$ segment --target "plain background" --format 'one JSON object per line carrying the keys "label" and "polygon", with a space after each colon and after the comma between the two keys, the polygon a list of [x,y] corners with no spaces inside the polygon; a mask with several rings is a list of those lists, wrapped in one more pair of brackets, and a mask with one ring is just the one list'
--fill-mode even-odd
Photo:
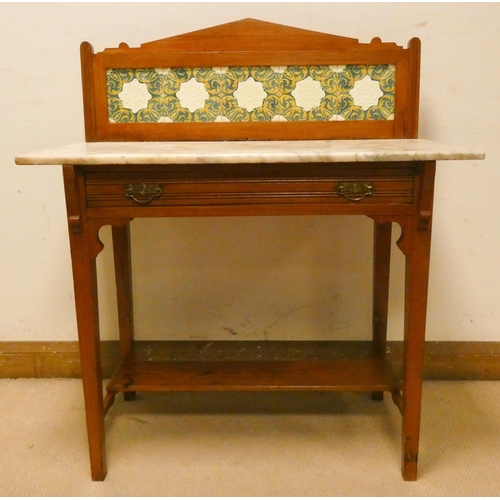
{"label": "plain background", "polygon": [[[500,157],[500,4],[490,3],[106,3],[0,4],[0,231],[0,341],[76,340],[76,325],[61,168],[57,166],[15,166],[15,155],[84,141],[79,45],[84,39],[92,43],[96,52],[126,41],[130,46],[249,17],[311,30],[352,37],[368,43],[375,36],[404,46],[414,36],[422,40],[420,112],[420,138],[486,151],[486,160],[442,162],[438,165],[428,313],[428,340],[495,341],[499,339],[500,267],[500,230],[499,217]],[[269,217],[150,220],[133,221],[134,282],[137,337],[141,339],[368,339],[371,320],[371,221],[363,217]],[[100,232],[106,248],[99,257],[102,339],[117,339],[109,227]],[[389,338],[400,339],[403,321],[402,298],[404,262],[396,248],[392,268]]]}

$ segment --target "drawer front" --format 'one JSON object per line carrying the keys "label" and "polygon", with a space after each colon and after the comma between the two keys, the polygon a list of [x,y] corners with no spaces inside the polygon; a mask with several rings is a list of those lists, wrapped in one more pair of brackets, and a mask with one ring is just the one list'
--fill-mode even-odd
{"label": "drawer front", "polygon": [[88,172],[86,178],[86,190],[87,204],[88,208],[113,207],[158,206],[237,205],[273,204],[314,204],[335,203],[344,204],[375,203],[411,204],[413,200],[413,177],[411,169],[368,169],[328,168],[311,168],[304,177],[304,169],[278,169],[271,173],[268,169],[243,168],[235,175],[234,168],[230,175],[220,171],[176,171],[168,172],[152,171],[120,173],[114,174],[110,172]]}

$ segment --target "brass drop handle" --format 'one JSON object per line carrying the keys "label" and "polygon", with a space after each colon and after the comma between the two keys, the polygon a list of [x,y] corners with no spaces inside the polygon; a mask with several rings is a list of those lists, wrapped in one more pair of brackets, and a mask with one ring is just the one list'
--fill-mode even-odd
{"label": "brass drop handle", "polygon": [[161,187],[157,184],[149,184],[143,183],[135,185],[131,184],[128,184],[125,191],[125,195],[140,204],[146,204],[151,202],[155,198],[161,196],[162,192]]}
{"label": "brass drop handle", "polygon": [[337,193],[345,198],[350,201],[360,201],[367,196],[371,196],[373,193],[373,187],[371,183],[359,182],[341,182],[338,187]]}

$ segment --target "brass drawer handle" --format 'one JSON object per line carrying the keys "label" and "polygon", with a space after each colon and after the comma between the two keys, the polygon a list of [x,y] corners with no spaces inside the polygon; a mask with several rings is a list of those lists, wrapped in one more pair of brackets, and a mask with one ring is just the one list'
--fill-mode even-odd
{"label": "brass drawer handle", "polygon": [[129,184],[127,185],[125,193],[126,196],[133,199],[136,203],[145,204],[149,203],[155,198],[161,196],[162,192],[161,187],[157,184],[149,184],[143,183],[137,185]]}
{"label": "brass drawer handle", "polygon": [[341,182],[338,187],[337,193],[345,198],[350,201],[359,201],[363,199],[367,196],[371,196],[373,193],[373,187],[371,183],[357,182]]}

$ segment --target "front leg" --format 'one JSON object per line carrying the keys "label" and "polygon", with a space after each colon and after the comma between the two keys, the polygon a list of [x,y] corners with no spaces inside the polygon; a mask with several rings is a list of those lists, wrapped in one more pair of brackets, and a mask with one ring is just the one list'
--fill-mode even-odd
{"label": "front leg", "polygon": [[91,228],[85,214],[83,197],[83,175],[73,166],[64,166],[63,170],[68,216],[70,244],[74,284],[75,301],[82,375],[92,479],[96,481],[104,480],[106,473],[104,414],[98,307],[96,264],[96,258],[102,246],[98,240],[97,232],[99,228]]}
{"label": "front leg", "polygon": [[421,166],[418,176],[419,188],[419,197],[415,213],[411,220],[411,226],[404,236],[407,240],[404,252],[406,256],[405,291],[405,321],[403,367],[403,389],[402,472],[404,480],[413,481],[417,479],[417,473],[422,397],[423,367],[428,289],[431,239],[432,206],[435,170],[435,162],[427,162]]}

